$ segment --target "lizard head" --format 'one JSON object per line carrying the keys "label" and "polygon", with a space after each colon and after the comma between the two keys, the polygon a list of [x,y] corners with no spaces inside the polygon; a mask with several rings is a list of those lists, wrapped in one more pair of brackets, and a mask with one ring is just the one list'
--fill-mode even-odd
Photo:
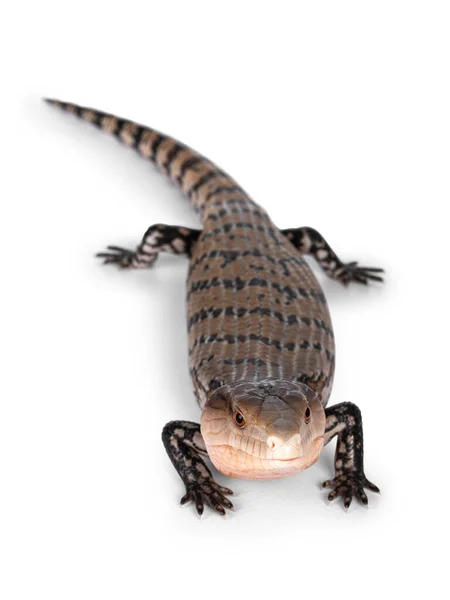
{"label": "lizard head", "polygon": [[325,416],[324,408],[316,394],[304,384],[282,380],[267,380],[260,382],[241,382],[225,385],[217,389],[211,394],[202,411],[201,424],[201,432],[209,457],[216,468],[225,475],[248,479],[273,479],[296,473],[307,468],[318,459],[324,444]]}

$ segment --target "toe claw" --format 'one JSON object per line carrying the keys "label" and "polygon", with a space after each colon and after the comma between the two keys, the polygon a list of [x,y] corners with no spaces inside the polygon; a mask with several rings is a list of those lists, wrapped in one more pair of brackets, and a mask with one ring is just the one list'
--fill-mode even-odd
{"label": "toe claw", "polygon": [[130,253],[131,251],[127,249],[121,247],[115,246],[107,246],[107,249],[111,251],[116,252],[120,254],[125,253]]}
{"label": "toe claw", "polygon": [[363,266],[359,266],[358,269],[362,271],[371,272],[378,272],[383,273],[385,272],[384,269],[380,268],[376,268]]}
{"label": "toe claw", "polygon": [[344,507],[347,511],[348,510],[350,506],[352,501],[352,497],[350,496],[344,498]]}
{"label": "toe claw", "polygon": [[194,493],[195,505],[195,507],[199,516],[203,515],[204,509],[204,504],[203,499],[199,493]]}
{"label": "toe claw", "polygon": [[367,480],[366,479],[363,486],[375,493],[381,494],[381,492],[379,488],[374,484]]}
{"label": "toe claw", "polygon": [[360,283],[364,285],[367,285],[368,283],[366,276],[355,274],[353,276],[353,281]]}
{"label": "toe claw", "polygon": [[191,494],[188,492],[181,498],[180,503],[182,505],[184,505],[191,500]]}
{"label": "toe claw", "polygon": [[336,490],[332,490],[334,491],[330,492],[327,499],[329,503],[333,502],[337,497],[338,494]]}
{"label": "toe claw", "polygon": [[233,509],[234,508],[233,505],[227,498],[223,497],[221,500],[222,504],[227,508],[229,509]]}
{"label": "toe claw", "polygon": [[223,494],[230,495],[234,495],[234,493],[231,489],[218,485],[217,487],[219,491]]}

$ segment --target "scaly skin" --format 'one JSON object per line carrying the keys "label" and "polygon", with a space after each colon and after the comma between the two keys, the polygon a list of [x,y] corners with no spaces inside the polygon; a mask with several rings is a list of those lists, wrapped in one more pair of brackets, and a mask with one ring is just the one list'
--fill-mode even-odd
{"label": "scaly skin", "polygon": [[95,110],[53,100],[47,102],[94,124],[111,134],[152,162],[184,192],[202,219],[202,231],[164,225],[151,225],[136,250],[129,250],[113,246],[98,255],[106,263],[125,268],[146,268],[153,265],[160,251],[188,255],[190,264],[187,286],[187,316],[189,339],[189,364],[195,391],[202,410],[201,425],[183,421],[169,422],[163,430],[163,443],[186,488],[182,503],[192,499],[200,515],[206,503],[222,515],[233,506],[226,496],[231,490],[218,485],[200,456],[208,456],[221,473],[237,477],[260,479],[282,477],[305,469],[317,460],[324,445],[337,434],[336,477],[323,485],[333,488],[329,500],[342,496],[347,509],[353,497],[367,503],[364,487],[378,491],[365,477],[363,467],[362,423],[359,409],[349,402],[326,409],[333,382],[335,349],[331,319],[325,297],[315,276],[303,258],[303,254],[311,254],[328,275],[346,285],[351,281],[365,284],[370,280],[381,281],[378,269],[358,266],[356,262],[343,263],[320,234],[310,227],[280,231],[261,207],[257,205],[233,179],[211,162],[183,144],[150,128]]}

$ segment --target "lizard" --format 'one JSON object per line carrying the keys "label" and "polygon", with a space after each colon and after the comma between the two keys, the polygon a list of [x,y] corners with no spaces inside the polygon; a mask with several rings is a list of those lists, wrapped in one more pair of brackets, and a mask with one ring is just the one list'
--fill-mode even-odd
{"label": "lizard", "polygon": [[220,473],[236,478],[255,479],[274,479],[298,473],[317,461],[324,446],[336,437],[335,476],[322,484],[329,489],[328,502],[341,497],[346,510],[354,498],[367,505],[366,489],[379,493],[379,488],[367,479],[363,465],[363,434],[361,410],[349,401],[328,407],[335,366],[335,343],[329,308],[319,282],[305,259],[306,255],[312,256],[329,277],[343,284],[381,282],[383,269],[361,266],[356,262],[343,262],[317,230],[307,227],[279,230],[263,208],[256,203],[233,178],[209,160],[186,145],[156,130],[104,112],[52,99],[45,99],[48,103],[89,122],[113,136],[151,162],[181,189],[201,218],[202,230],[163,224],[151,225],[134,251],[113,245],[96,255],[106,263],[125,269],[151,268],[162,251],[189,258],[187,285],[187,323],[189,346],[189,367],[195,393],[201,409],[200,423],[181,420],[169,421],[162,430],[162,441],[169,457],[185,486],[181,504],[192,501],[198,514],[203,514],[205,504],[221,515],[234,508],[229,498],[233,491],[217,483],[203,458],[208,458]]}

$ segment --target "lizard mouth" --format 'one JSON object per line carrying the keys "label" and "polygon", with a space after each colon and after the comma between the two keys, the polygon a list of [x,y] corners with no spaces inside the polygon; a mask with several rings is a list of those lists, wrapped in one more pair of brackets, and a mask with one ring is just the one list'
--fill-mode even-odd
{"label": "lizard mouth", "polygon": [[257,460],[264,460],[272,462],[291,462],[303,458],[303,454],[296,456],[288,458],[283,458],[263,457],[243,450],[237,449],[230,445],[226,444],[222,444],[215,447],[229,450],[233,454],[243,453],[247,456]]}
{"label": "lizard mouth", "polygon": [[225,475],[233,477],[252,480],[257,479],[276,479],[295,474],[302,471],[312,465],[318,459],[320,452],[308,453],[306,456],[302,454],[294,457],[284,458],[264,458],[233,447],[229,445],[209,446],[207,449],[210,460],[219,471]]}

